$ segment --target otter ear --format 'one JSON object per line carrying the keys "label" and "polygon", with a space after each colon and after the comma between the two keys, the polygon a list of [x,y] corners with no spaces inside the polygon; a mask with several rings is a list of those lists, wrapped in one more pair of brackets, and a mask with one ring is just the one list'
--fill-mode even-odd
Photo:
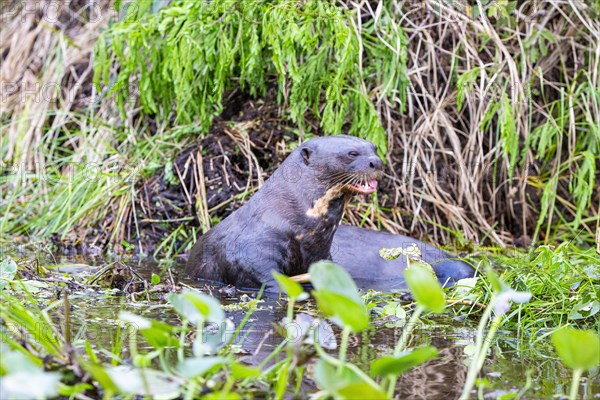
{"label": "otter ear", "polygon": [[301,149],[301,154],[305,164],[308,165],[310,161],[309,162],[311,155],[312,157],[313,150],[305,147]]}

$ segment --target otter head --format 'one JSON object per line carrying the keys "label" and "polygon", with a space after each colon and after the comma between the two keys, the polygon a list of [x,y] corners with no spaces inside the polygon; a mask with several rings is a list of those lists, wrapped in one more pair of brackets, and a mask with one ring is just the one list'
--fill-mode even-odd
{"label": "otter head", "polygon": [[376,146],[372,143],[363,139],[345,135],[336,135],[325,137],[319,137],[306,142],[298,149],[302,158],[302,162],[310,168],[318,185],[326,189],[335,189],[340,195],[349,193],[366,194],[374,193],[378,185],[377,179],[381,176],[383,164],[376,151]]}
{"label": "otter head", "polygon": [[312,196],[312,204],[305,214],[310,217],[318,218],[326,214],[331,209],[332,203],[336,204],[334,220],[341,218],[343,199],[348,199],[350,194],[369,194],[374,192],[378,185],[377,180],[382,174],[382,161],[377,155],[375,145],[363,139],[344,135],[334,135],[336,136],[321,137],[310,140],[299,147],[297,151],[301,158],[301,162],[311,173],[310,183],[312,187],[306,187],[304,192],[310,199]]}

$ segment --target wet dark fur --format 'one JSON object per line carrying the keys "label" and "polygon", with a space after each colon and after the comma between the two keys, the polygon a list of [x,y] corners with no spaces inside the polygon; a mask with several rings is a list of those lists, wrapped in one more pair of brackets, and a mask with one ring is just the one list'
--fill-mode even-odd
{"label": "wet dark fur", "polygon": [[[324,259],[331,259],[330,249],[334,234],[341,219],[344,205],[351,193],[346,190],[335,192],[336,183],[349,182],[351,176],[372,178],[380,175],[382,164],[372,143],[358,138],[342,135],[312,139],[299,146],[283,163],[248,202],[202,236],[194,246],[187,264],[187,272],[193,277],[229,283],[241,287],[260,287],[264,282],[269,290],[277,287],[270,272],[275,271],[291,276],[307,272],[311,263]],[[309,210],[316,208],[328,191],[332,193],[329,201],[312,216]]]}

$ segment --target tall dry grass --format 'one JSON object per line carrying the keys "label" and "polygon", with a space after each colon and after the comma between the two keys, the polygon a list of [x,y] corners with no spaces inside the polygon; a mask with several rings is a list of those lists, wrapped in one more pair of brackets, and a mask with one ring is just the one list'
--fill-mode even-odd
{"label": "tall dry grass", "polygon": [[[374,30],[378,40],[397,50],[387,35],[402,29],[407,37],[408,92],[394,94],[379,86],[367,93],[387,134],[387,175],[374,208],[370,201],[357,200],[346,212],[349,222],[425,238],[436,243],[493,243],[503,246],[571,239],[592,243],[600,204],[600,81],[600,26],[595,5],[570,0],[499,2],[467,6],[457,2],[427,0],[422,2],[386,3],[387,19],[374,2],[338,3],[340,7],[358,10],[352,25],[357,32],[370,19],[386,28]],[[193,126],[173,126],[173,119],[141,114],[136,92],[125,116],[118,112],[112,99],[92,87],[92,51],[100,32],[115,15],[110,1],[95,2],[103,11],[100,18],[92,18],[87,2],[60,2],[62,15],[51,20],[44,12],[52,2],[42,0],[34,13],[18,2],[2,9],[1,74],[3,85],[0,147],[3,164],[31,172],[59,166],[74,162],[101,162],[103,180],[55,181],[6,178],[2,184],[2,230],[4,234],[51,235],[99,236],[98,244],[136,243],[146,230],[156,240],[190,241],[194,234],[189,219],[201,205],[204,224],[226,207],[206,205],[207,182],[194,174],[195,185],[189,186],[190,176],[171,171],[169,166],[198,134]],[[158,232],[151,224],[155,203],[145,200],[149,173],[161,179],[169,176],[181,199]],[[257,161],[270,151],[240,141],[246,157],[261,175],[240,172],[239,179],[246,179],[222,204],[232,204],[235,196],[254,191],[277,164],[259,166]],[[109,165],[126,166],[134,163],[146,172],[131,182]],[[241,122],[256,130],[277,131],[257,113]],[[210,162],[210,154],[203,158],[205,166],[187,165],[202,176]],[[291,150],[282,139],[270,142],[279,152]],[[281,126],[288,126],[285,107],[278,107]],[[318,123],[308,116],[307,128],[318,132]],[[120,66],[112,65],[109,78],[115,80]],[[237,88],[225,97],[241,95]],[[399,112],[403,96],[406,112]],[[212,185],[229,180],[226,176]]]}

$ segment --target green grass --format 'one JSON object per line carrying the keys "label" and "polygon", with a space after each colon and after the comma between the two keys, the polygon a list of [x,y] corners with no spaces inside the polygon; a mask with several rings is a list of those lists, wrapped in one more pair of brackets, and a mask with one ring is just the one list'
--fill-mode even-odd
{"label": "green grass", "polygon": [[[401,28],[396,25],[385,7],[377,25],[372,20],[357,28],[355,13],[328,1],[308,1],[301,4],[293,1],[244,1],[219,0],[210,3],[179,1],[155,14],[138,14],[113,25],[98,41],[95,54],[95,81],[98,87],[109,86],[123,113],[132,81],[139,88],[140,100],[145,112],[165,119],[170,116],[174,106],[176,119],[180,123],[198,122],[203,132],[208,132],[214,118],[223,112],[222,100],[225,93],[237,86],[255,96],[265,96],[270,76],[277,75],[278,99],[287,107],[291,120],[304,128],[306,112],[310,110],[320,120],[323,131],[328,134],[340,133],[347,123],[349,133],[368,139],[377,144],[381,155],[385,154],[388,142],[373,102],[395,97],[400,111],[404,111],[408,83],[406,75],[406,38]],[[121,65],[115,77],[110,72],[114,63]]]}

